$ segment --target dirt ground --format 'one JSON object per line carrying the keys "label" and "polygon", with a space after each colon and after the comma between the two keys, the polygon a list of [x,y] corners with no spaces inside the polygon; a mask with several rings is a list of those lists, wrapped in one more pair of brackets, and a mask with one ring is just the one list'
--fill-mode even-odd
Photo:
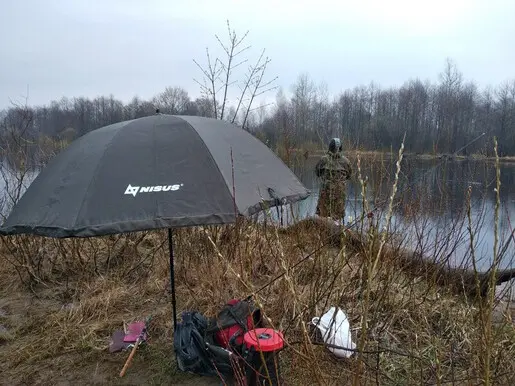
{"label": "dirt ground", "polygon": [[[22,333],[23,327],[16,330],[16,326],[25,325],[19,322],[24,318],[29,318],[35,313],[41,313],[46,308],[51,311],[55,305],[48,299],[33,300],[28,295],[10,294],[0,291],[0,375],[0,385],[56,385],[60,386],[73,385],[170,385],[186,386],[190,385],[215,386],[224,384],[218,379],[179,372],[175,365],[171,335],[166,336],[163,341],[149,341],[149,344],[138,349],[133,361],[124,377],[120,379],[119,374],[130,352],[110,353],[106,347],[113,331],[107,329],[103,335],[104,345],[97,348],[86,347],[78,353],[76,349],[65,350],[38,360],[38,353],[34,352],[34,359],[29,358],[13,365],[12,361],[19,355],[19,351],[30,343]],[[501,319],[508,304],[508,313],[515,317],[514,299],[507,299],[498,306],[493,319]],[[60,340],[60,331],[56,329],[55,338]],[[36,339],[34,334],[27,334],[32,339]]]}
{"label": "dirt ground", "polygon": [[[130,352],[109,353],[108,344],[113,331],[105,331],[103,346],[97,348],[85,347],[81,352],[71,349],[49,355],[43,355],[44,359],[38,359],[42,353],[23,354],[23,361],[16,358],[31,345],[26,336],[36,339],[33,334],[21,334],[24,328],[30,328],[30,322],[23,324],[23,319],[28,320],[35,313],[43,313],[45,306],[50,312],[55,306],[52,301],[45,299],[35,300],[27,296],[2,293],[0,299],[0,385],[56,385],[60,386],[71,385],[160,385],[164,384],[209,386],[222,384],[219,379],[199,376],[178,371],[175,365],[171,336],[167,337],[167,342],[149,340],[148,345],[139,348],[123,379],[119,375]],[[56,328],[55,339],[60,339],[60,330]],[[73,369],[73,372],[67,371],[63,369]],[[20,362],[13,365],[13,361]]]}
{"label": "dirt ground", "polygon": [[[0,263],[0,385],[222,385],[220,380],[177,371],[173,352],[171,298],[169,291],[169,262],[167,253],[153,254],[167,239],[155,235],[137,249],[131,244],[108,239],[101,245],[110,263],[109,275],[92,271],[97,258],[106,258],[94,248],[101,248],[96,244],[83,244],[92,250],[73,260],[62,258],[62,265],[46,271],[51,280],[38,282],[32,287],[21,286],[14,267]],[[435,379],[433,364],[437,347],[440,359],[445,365],[449,347],[459,347],[460,360],[447,367],[444,380],[457,377],[481,377],[482,337],[471,306],[432,283],[412,279],[401,272],[397,273],[385,263],[384,275],[379,278],[389,286],[370,287],[371,314],[392,320],[385,345],[393,348],[375,370],[376,354],[366,355],[367,371],[361,379],[374,384],[379,376],[385,384],[432,384]],[[359,326],[362,303],[355,288],[359,286],[362,256],[351,252],[357,242],[348,238],[348,257],[342,258],[332,248],[296,269],[294,278],[296,286],[292,291],[287,280],[275,283],[262,296],[266,301],[267,316],[282,328],[288,328],[289,348],[281,356],[285,365],[281,367],[284,378],[292,385],[333,384],[340,386],[351,382],[356,370],[356,361],[336,359],[326,348],[309,344],[309,340],[295,324],[292,315],[306,305],[314,304],[302,317],[307,321],[322,310],[321,302],[343,305],[352,325]],[[297,227],[281,234],[281,243],[272,243],[277,234],[250,233],[253,241],[247,241],[241,254],[234,254],[233,260],[213,252],[203,233],[193,233],[177,239],[179,254],[182,258],[176,274],[178,286],[177,310],[196,308],[212,315],[226,300],[249,294],[248,283],[255,283],[256,288],[296,262],[318,243],[317,232]],[[125,376],[118,377],[130,352],[109,353],[109,344],[114,331],[135,320],[141,320],[151,315],[149,343],[138,350]],[[499,369],[513,375],[515,343],[513,330],[510,325],[501,329],[490,347],[499,353]],[[494,322],[499,323],[515,316],[509,296],[495,311]],[[29,241],[11,246],[27,252],[16,260],[22,268],[37,250]],[[58,244],[64,256],[72,254],[77,244]],[[246,281],[234,280],[240,268],[249,275]],[[324,283],[336,283],[340,286],[336,292],[332,284],[325,289]],[[411,359],[408,349],[416,352],[417,362]],[[228,236],[220,233],[219,238],[224,241]],[[372,340],[367,343],[376,348],[376,342]],[[48,255],[54,254],[50,243]],[[514,384],[510,379],[501,384]],[[403,317],[405,322],[393,323]],[[319,231],[325,235],[332,231]]]}

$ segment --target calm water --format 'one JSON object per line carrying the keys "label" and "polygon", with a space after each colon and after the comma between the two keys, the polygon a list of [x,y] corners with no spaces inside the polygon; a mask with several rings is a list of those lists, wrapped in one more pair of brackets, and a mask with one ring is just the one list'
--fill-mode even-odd
{"label": "calm water", "polygon": [[[475,255],[478,267],[483,271],[491,263],[494,249],[496,181],[495,163],[480,161],[458,161],[424,160],[405,158],[402,163],[397,193],[394,203],[391,229],[407,245],[439,259],[444,259],[454,266],[471,265],[470,235],[468,229],[469,223],[467,217],[467,190],[471,188],[471,213]],[[515,267],[515,240],[511,240],[506,249],[506,243],[515,226],[515,163],[503,163],[500,169],[501,184],[498,229],[499,238],[497,250],[502,252],[502,268]],[[367,190],[366,195],[370,211],[376,207],[375,216],[383,226],[396,168],[395,160],[386,159],[382,160],[362,160],[362,178],[367,180]],[[301,180],[312,192],[312,196],[290,208],[283,208],[282,214],[272,211],[271,216],[277,221],[282,218],[284,224],[306,217],[314,216],[318,197],[319,182],[314,173],[314,169],[317,159],[310,159],[292,167]],[[361,186],[358,180],[356,162],[353,163],[355,175],[348,184],[345,222],[350,225],[363,214],[363,202]],[[354,227],[360,227],[364,225],[359,219]]]}
{"label": "calm water", "polygon": [[28,172],[23,175],[17,174],[4,163],[0,160],[0,223],[2,223],[9,212],[13,202],[15,201],[16,197],[20,197],[36,176],[38,172]]}
{"label": "calm water", "polygon": [[[426,254],[440,258],[447,258],[451,265],[470,265],[470,238],[466,213],[467,190],[471,188],[471,211],[475,253],[479,268],[483,270],[487,268],[492,260],[494,244],[495,172],[494,162],[474,161],[460,161],[418,160],[407,158],[402,161],[398,189],[393,210],[391,230],[401,237],[405,245],[424,250]],[[387,159],[381,160],[364,159],[361,166],[363,179],[367,180],[366,196],[370,211],[376,207],[375,218],[384,224],[385,212],[391,191],[396,166],[394,160]],[[292,167],[300,179],[312,192],[311,197],[290,207],[270,211],[274,221],[282,221],[284,225],[296,220],[314,215],[318,196],[318,180],[314,174],[314,169],[317,159],[311,158]],[[515,163],[501,164],[501,180],[499,218],[499,235],[498,250],[502,250],[515,226]],[[363,214],[363,200],[355,162],[353,162],[354,175],[348,185],[348,196],[346,204],[346,224],[350,224]],[[503,253],[502,267],[515,267],[515,242],[513,239]],[[6,213],[5,199],[0,198],[0,212]],[[0,190],[6,194],[5,178],[0,178]],[[35,174],[28,176],[25,186],[34,178]],[[358,222],[353,227],[365,226],[363,222]]]}

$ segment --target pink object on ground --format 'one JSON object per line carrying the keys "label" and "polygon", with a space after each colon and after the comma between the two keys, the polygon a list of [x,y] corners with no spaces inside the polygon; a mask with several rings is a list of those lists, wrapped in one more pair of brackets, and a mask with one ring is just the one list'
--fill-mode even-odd
{"label": "pink object on ground", "polygon": [[[129,324],[127,328],[127,332],[124,338],[124,342],[136,342],[138,338],[142,332],[145,328],[145,323],[141,321],[137,321],[139,322],[134,322]],[[147,339],[146,338],[146,332],[143,336],[143,340]]]}

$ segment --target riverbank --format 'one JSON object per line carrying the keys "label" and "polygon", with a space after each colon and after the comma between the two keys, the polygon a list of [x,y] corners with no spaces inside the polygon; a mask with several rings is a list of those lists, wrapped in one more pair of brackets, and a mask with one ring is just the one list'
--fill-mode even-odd
{"label": "riverbank", "polygon": [[[442,154],[427,154],[404,152],[403,157],[407,159],[434,160],[445,160],[443,159],[462,161],[495,161],[495,156],[488,156],[481,154],[473,154],[466,156],[462,155]],[[357,158],[358,155],[364,158],[398,158],[398,152],[362,150],[350,149],[344,151],[344,154],[350,158]],[[326,154],[326,150],[315,150],[293,149],[290,151],[297,156],[300,156],[306,158],[318,158]],[[505,156],[503,157],[499,157],[499,162],[515,163],[515,156]]]}
{"label": "riverbank", "polygon": [[[484,376],[486,354],[498,363],[488,371],[500,384],[512,384],[511,374],[515,369],[515,336],[513,326],[507,315],[490,324],[492,311],[441,286],[429,276],[407,274],[401,270],[394,250],[383,251],[377,261],[380,240],[371,228],[369,241],[336,234],[325,222],[304,221],[285,229],[245,222],[240,228],[226,227],[179,229],[175,238],[177,295],[178,309],[196,309],[209,316],[214,315],[228,299],[245,297],[280,274],[285,275],[255,296],[269,324],[284,331],[288,346],[281,354],[281,366],[289,385],[347,385],[355,378],[362,383],[378,381],[382,384],[428,384],[468,378],[473,380]],[[0,253],[4,262],[0,267],[0,323],[3,327],[0,337],[0,370],[7,384],[217,384],[215,380],[183,374],[176,370],[173,354],[168,258],[165,232],[152,232],[87,240],[49,240],[27,237],[3,238]],[[332,304],[340,307],[348,315],[354,340],[364,354],[338,361],[326,348],[316,345],[307,323],[327,310]],[[107,349],[113,331],[134,320],[152,315],[149,346],[139,349],[124,379],[118,376],[129,353],[110,354]],[[284,271],[317,249],[308,259],[293,270]],[[23,286],[18,274],[27,282]]]}

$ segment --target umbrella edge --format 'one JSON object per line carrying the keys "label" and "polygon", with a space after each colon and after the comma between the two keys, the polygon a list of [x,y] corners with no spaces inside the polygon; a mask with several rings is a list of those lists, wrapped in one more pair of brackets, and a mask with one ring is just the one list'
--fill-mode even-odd
{"label": "umbrella edge", "polygon": [[43,226],[19,225],[14,225],[6,227],[0,227],[0,236],[29,235],[56,238],[83,238],[96,237],[164,229],[169,228],[180,228],[197,226],[221,225],[234,223],[237,217],[233,211],[232,213],[212,214],[204,216],[192,217],[170,218],[163,218],[135,221],[120,221],[113,223],[104,223],[93,226],[88,226],[71,228]]}

